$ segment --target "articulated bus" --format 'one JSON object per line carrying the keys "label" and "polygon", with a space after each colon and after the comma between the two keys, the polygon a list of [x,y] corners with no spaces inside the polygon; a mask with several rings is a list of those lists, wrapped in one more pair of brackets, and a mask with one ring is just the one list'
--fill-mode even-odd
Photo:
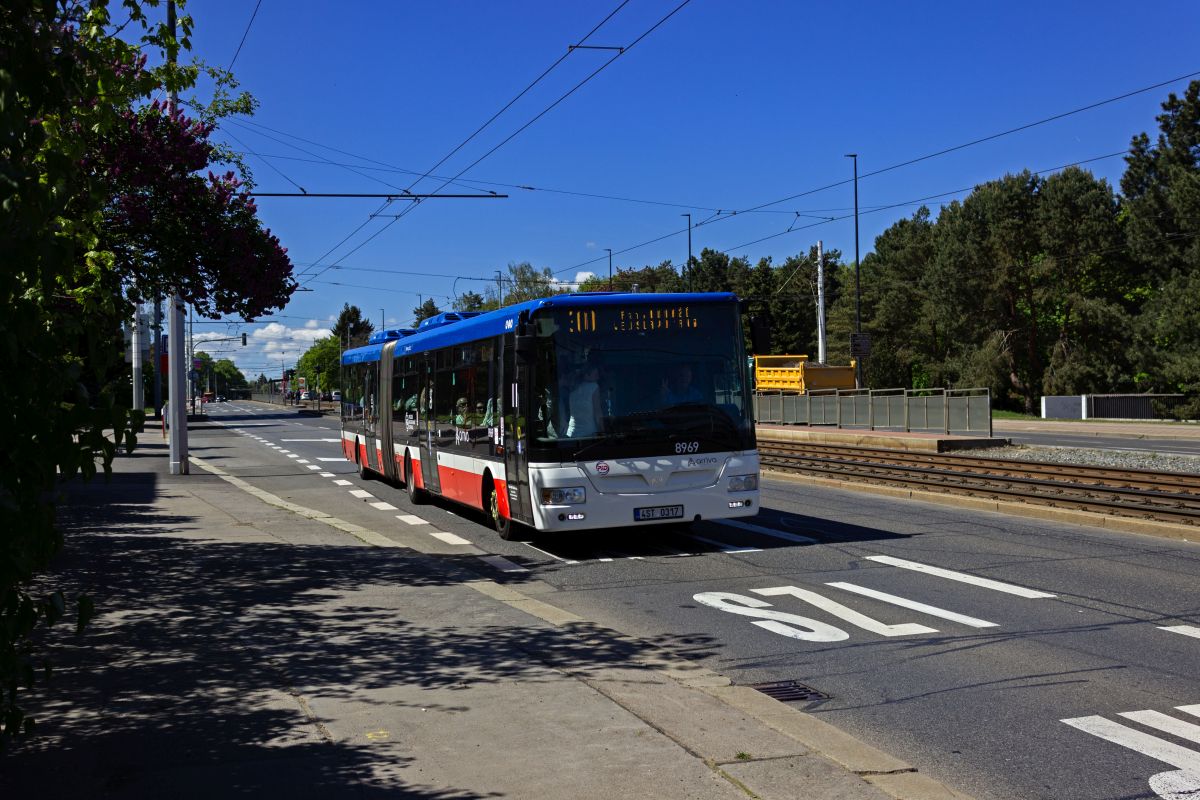
{"label": "articulated bus", "polygon": [[552,532],[753,516],[758,510],[759,469],[739,300],[730,293],[588,293],[547,297],[484,313],[448,312],[423,321],[418,328],[376,332],[366,346],[343,351],[342,442],[345,457],[356,463],[363,477],[381,476],[405,486],[413,503],[435,494],[482,511],[505,540],[533,530]]}

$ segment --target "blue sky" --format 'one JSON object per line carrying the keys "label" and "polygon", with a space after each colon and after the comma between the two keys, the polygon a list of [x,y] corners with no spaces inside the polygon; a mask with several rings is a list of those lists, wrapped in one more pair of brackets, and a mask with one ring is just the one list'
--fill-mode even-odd
{"label": "blue sky", "polygon": [[[304,288],[281,313],[253,326],[197,325],[197,339],[250,332],[250,347],[210,344],[212,353],[233,358],[250,377],[291,365],[348,301],[388,327],[407,325],[422,297],[448,308],[454,293],[482,290],[509,263],[527,261],[569,282],[590,271],[607,274],[610,247],[616,268],[687,258],[686,213],[692,213],[694,252],[708,246],[755,260],[803,253],[818,240],[854,259],[851,183],[740,214],[728,215],[851,178],[850,152],[859,153],[860,242],[864,257],[881,231],[920,205],[873,209],[958,190],[1022,169],[1045,170],[1125,150],[1134,133],[1156,130],[1154,118],[1169,91],[1182,91],[1186,80],[877,176],[868,173],[1200,70],[1200,7],[1190,2],[842,3],[690,1],[651,32],[682,0],[519,2],[324,2],[263,0],[247,33],[257,0],[191,0],[194,55],[227,67],[245,35],[233,72],[262,105],[254,118],[228,120],[215,136],[246,152],[260,191],[329,192],[500,192],[508,199],[427,200],[411,211],[400,201],[373,220],[383,200],[262,198],[259,215],[288,249]],[[586,45],[629,48],[570,96],[546,110],[616,54],[616,50],[576,49],[523,97],[434,172],[460,181],[417,180],[611,14]],[[1125,163],[1119,156],[1084,165],[1116,186]],[[543,112],[542,116],[473,167],[473,163]],[[929,202],[932,209],[966,192]]]}

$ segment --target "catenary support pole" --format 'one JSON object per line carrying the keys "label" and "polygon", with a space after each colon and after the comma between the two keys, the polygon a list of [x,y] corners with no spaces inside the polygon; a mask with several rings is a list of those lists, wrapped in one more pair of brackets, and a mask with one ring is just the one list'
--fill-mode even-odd
{"label": "catenary support pole", "polygon": [[824,283],[823,246],[823,242],[819,240],[817,244],[817,310],[818,332],[818,364],[826,364],[826,329]]}
{"label": "catenary support pole", "polygon": [[142,304],[139,302],[134,305],[133,325],[131,339],[132,402],[132,409],[144,411],[143,350],[144,345],[142,333]]}
{"label": "catenary support pole", "polygon": [[[189,365],[184,364],[183,302],[177,293],[172,293],[169,302],[169,423],[169,470],[172,475],[189,473],[187,437],[186,370]],[[168,0],[168,24],[171,41],[169,55],[170,63],[175,64],[175,43],[176,12],[174,0]],[[177,92],[171,91],[168,97],[168,108],[173,114],[177,103]]]}

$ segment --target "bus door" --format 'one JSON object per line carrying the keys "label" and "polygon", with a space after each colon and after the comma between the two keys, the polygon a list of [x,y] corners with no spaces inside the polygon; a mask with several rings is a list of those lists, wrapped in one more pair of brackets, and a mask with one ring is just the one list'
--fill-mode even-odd
{"label": "bus door", "polygon": [[398,474],[394,455],[393,404],[393,385],[392,376],[394,369],[394,353],[396,341],[386,343],[382,349],[380,361],[379,394],[379,419],[377,433],[380,440],[380,459],[379,472],[392,480],[398,480]]}
{"label": "bus door", "polygon": [[502,416],[503,436],[499,438],[503,445],[507,480],[507,493],[510,518],[532,524],[532,516],[528,468],[527,440],[529,433],[527,426],[530,403],[527,390],[529,385],[529,367],[516,362],[514,344],[514,337],[509,334],[501,337],[503,372],[501,377],[506,407]]}
{"label": "bus door", "polygon": [[424,371],[421,395],[418,402],[419,410],[419,422],[422,445],[421,469],[424,489],[440,494],[440,477],[437,464],[438,452],[439,420],[433,411],[435,407],[435,388],[437,373],[435,366],[436,353],[430,353],[425,356],[421,369]]}

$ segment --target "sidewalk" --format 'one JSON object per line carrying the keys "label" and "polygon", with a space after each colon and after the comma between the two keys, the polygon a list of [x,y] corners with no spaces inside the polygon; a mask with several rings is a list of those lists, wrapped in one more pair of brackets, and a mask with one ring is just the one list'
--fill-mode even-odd
{"label": "sidewalk", "polygon": [[134,455],[117,458],[111,483],[70,484],[61,514],[68,547],[57,565],[55,587],[92,593],[101,612],[78,641],[67,623],[56,627],[47,642],[56,670],[52,682],[25,696],[25,707],[39,718],[39,737],[0,756],[0,797],[142,798],[308,797],[500,798],[689,798],[847,800],[960,797],[906,765],[748,687],[741,687],[670,652],[673,643],[636,641],[578,619],[522,592],[521,581],[498,583],[477,572],[478,559],[424,555],[393,545],[377,533],[354,535],[275,506],[200,468],[187,477],[168,475],[166,447],[148,436]]}

